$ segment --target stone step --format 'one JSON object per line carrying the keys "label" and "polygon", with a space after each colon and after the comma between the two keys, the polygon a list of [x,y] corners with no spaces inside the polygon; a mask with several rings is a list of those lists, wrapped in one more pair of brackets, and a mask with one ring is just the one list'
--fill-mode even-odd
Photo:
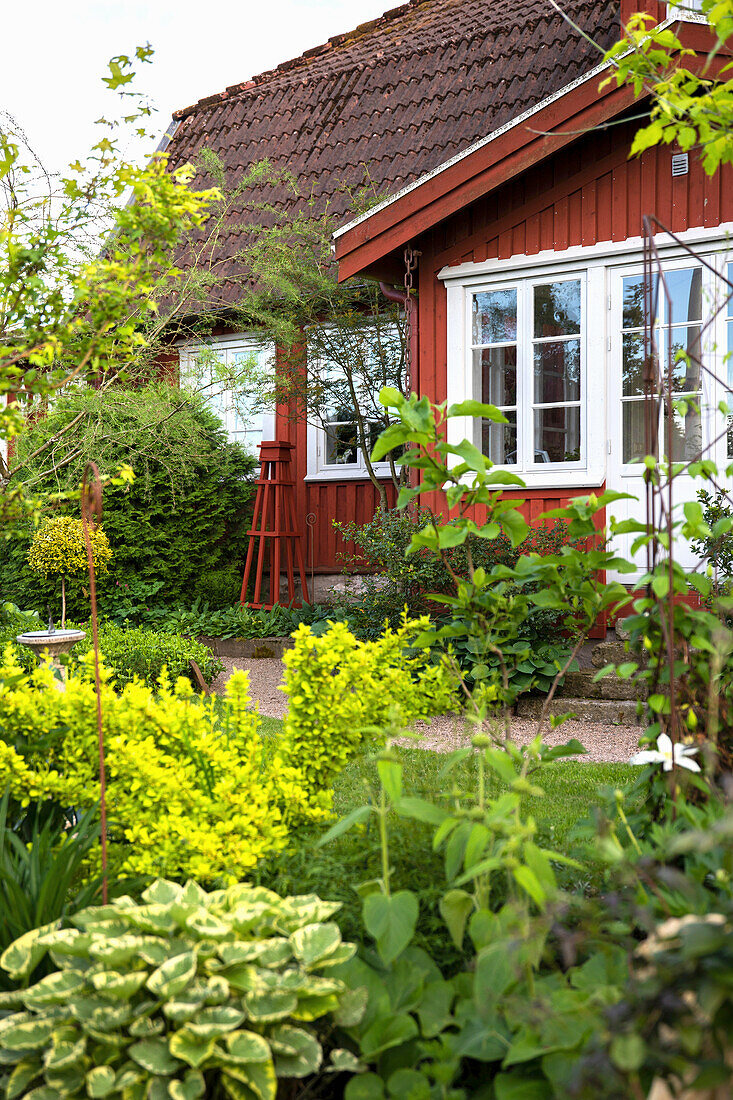
{"label": "stone step", "polygon": [[614,674],[610,674],[597,681],[593,680],[597,673],[597,669],[585,669],[567,673],[562,684],[558,689],[557,695],[588,699],[631,700],[647,697],[646,685],[637,681],[620,679]]}
{"label": "stone step", "polygon": [[[631,726],[643,724],[636,714],[636,702],[629,700],[586,699],[563,696],[553,698],[548,710],[548,715],[557,716],[569,713],[577,720],[590,723]],[[519,699],[517,705],[517,714],[518,718],[538,719],[544,703],[544,698],[524,696]]]}
{"label": "stone step", "polygon": [[624,642],[618,641],[604,641],[595,646],[592,651],[591,658],[592,665],[597,669],[604,667],[609,664],[613,664],[617,665],[625,662],[634,659],[630,654]]}

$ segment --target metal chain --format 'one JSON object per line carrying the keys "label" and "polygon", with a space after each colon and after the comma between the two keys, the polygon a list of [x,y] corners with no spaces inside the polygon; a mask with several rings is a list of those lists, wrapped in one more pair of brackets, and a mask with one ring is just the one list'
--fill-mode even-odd
{"label": "metal chain", "polygon": [[421,251],[413,249],[409,243],[404,251],[405,272],[404,276],[405,302],[405,394],[409,396],[412,385],[412,318],[414,295],[413,275],[417,268]]}

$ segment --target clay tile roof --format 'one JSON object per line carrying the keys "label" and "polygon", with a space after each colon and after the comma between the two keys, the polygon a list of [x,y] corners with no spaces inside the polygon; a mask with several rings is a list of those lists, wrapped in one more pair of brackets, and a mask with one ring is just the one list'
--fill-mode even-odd
{"label": "clay tile roof", "polygon": [[[218,153],[233,185],[249,165],[268,157],[275,169],[288,169],[299,178],[302,189],[346,222],[353,216],[344,188],[359,188],[368,182],[381,199],[389,196],[593,68],[601,60],[598,50],[567,24],[547,0],[412,0],[349,32],[336,36],[300,56],[175,113],[179,125],[167,148],[173,166],[194,159],[204,147]],[[619,0],[562,0],[563,11],[604,50],[618,38]],[[239,234],[223,232],[218,247],[221,274],[238,245]],[[268,200],[285,207],[293,202],[291,193],[284,186],[281,194],[268,193]],[[235,304],[237,286],[232,282],[221,304]]]}

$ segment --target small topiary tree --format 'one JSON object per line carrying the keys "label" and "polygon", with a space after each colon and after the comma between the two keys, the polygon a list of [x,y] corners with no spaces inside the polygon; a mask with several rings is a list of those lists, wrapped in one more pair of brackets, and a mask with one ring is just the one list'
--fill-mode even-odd
{"label": "small topiary tree", "polygon": [[[46,576],[59,576],[61,581],[61,627],[65,627],[66,613],[66,577],[85,573],[88,568],[88,556],[82,520],[67,516],[60,516],[44,521],[34,534],[28,556],[28,563],[33,570]],[[106,534],[101,526],[89,526],[89,538],[95,570],[98,574],[107,572],[112,553]]]}

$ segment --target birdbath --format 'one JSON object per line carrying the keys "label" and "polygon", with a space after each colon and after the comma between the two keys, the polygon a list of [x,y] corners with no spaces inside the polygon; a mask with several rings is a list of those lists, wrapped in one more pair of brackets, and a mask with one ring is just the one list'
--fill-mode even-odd
{"label": "birdbath", "polygon": [[63,665],[59,662],[58,657],[62,654],[70,652],[75,644],[86,637],[86,632],[76,629],[47,630],[28,632],[17,636],[17,642],[33,650],[40,662],[45,663],[52,672],[59,690],[63,691],[65,686],[66,671]]}

